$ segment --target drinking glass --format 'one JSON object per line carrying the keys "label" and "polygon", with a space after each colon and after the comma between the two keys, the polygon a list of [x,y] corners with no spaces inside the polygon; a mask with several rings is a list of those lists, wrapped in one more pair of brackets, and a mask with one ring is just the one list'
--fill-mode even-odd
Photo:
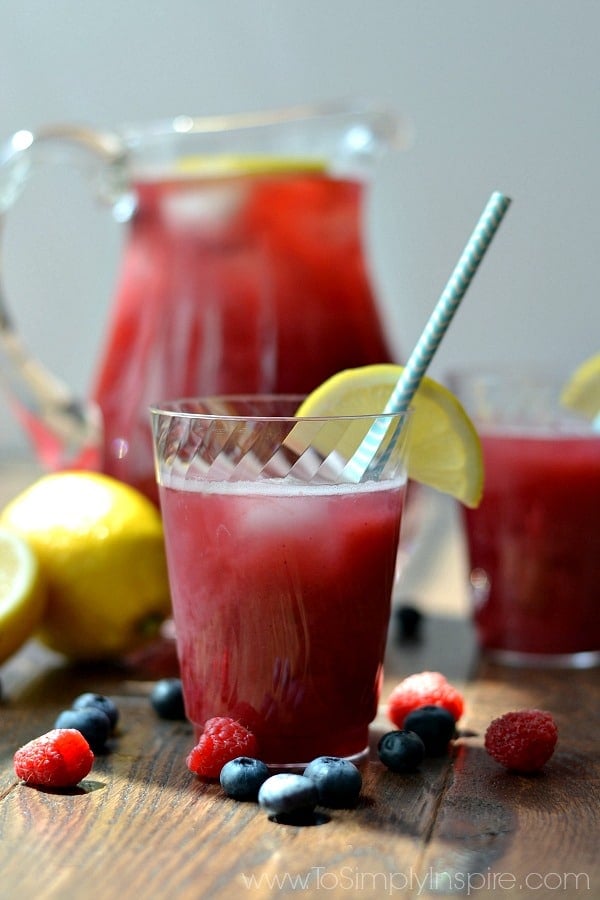
{"label": "drinking glass", "polygon": [[500,662],[515,665],[585,667],[600,663],[600,618],[598,608],[600,577],[600,436],[591,423],[561,407],[560,394],[564,380],[546,371],[465,371],[453,373],[448,382],[473,419],[482,440],[485,468],[484,497],[478,509],[464,509],[476,632],[483,652]]}
{"label": "drinking glass", "polygon": [[[152,409],[155,457],[172,595],[175,630],[187,714],[198,735],[209,717],[235,717],[256,734],[263,760],[275,768],[300,768],[318,755],[334,755],[359,760],[367,754],[369,725],[377,711],[406,481],[406,415],[294,418],[300,396],[235,396],[161,403]],[[376,419],[386,421],[385,433],[372,462],[360,482],[354,481],[344,466]]]}

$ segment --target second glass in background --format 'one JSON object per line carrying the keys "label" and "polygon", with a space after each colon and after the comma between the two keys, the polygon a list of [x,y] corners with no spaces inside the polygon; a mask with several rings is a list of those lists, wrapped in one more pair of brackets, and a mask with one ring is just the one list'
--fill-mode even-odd
{"label": "second glass in background", "polygon": [[484,496],[478,509],[464,511],[476,633],[482,650],[497,661],[517,665],[578,667],[600,664],[600,617],[597,610],[600,587],[600,434],[594,432],[591,423],[561,407],[560,398],[563,381],[547,371],[455,371],[447,381],[473,419],[482,440],[485,468]]}

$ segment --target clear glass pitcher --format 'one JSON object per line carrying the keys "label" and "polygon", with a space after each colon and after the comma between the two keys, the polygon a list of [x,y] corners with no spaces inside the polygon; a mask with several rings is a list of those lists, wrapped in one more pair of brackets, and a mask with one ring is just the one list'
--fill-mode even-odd
{"label": "clear glass pitcher", "polygon": [[126,229],[120,273],[89,400],[81,400],[31,356],[18,334],[0,290],[0,380],[7,388],[10,402],[46,469],[74,467],[100,469],[156,497],[148,409],[152,402],[183,396],[247,392],[308,392],[338,369],[389,360],[391,353],[373,292],[364,243],[364,202],[375,159],[386,149],[404,147],[406,129],[397,115],[379,108],[330,106],[211,118],[184,117],[104,132],[70,126],[48,127],[36,134],[19,130],[0,150],[0,213],[4,217],[39,164],[67,160],[87,171],[94,189]]}

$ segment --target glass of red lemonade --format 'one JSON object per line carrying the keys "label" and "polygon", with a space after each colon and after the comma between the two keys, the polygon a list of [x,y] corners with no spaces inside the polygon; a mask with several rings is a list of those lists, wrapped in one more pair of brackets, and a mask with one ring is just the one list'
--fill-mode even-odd
{"label": "glass of red lemonade", "polygon": [[510,371],[465,371],[453,373],[448,382],[474,421],[482,442],[485,468],[484,494],[479,508],[463,510],[468,550],[476,632],[481,649],[498,662],[516,665],[586,667],[600,664],[600,616],[597,611],[600,586],[600,435],[589,421],[562,407],[559,394],[565,381],[549,371]]}
{"label": "glass of red lemonade", "polygon": [[[258,738],[261,758],[274,767],[300,767],[319,755],[343,756],[358,761],[368,753],[368,728],[377,711],[406,483],[406,415],[294,418],[302,398],[293,396],[237,396],[186,400],[157,405],[152,411],[155,457],[172,595],[175,630],[187,714],[199,735],[209,717],[230,716],[245,724]],[[376,419],[386,424],[376,455],[358,483],[345,466]]]}

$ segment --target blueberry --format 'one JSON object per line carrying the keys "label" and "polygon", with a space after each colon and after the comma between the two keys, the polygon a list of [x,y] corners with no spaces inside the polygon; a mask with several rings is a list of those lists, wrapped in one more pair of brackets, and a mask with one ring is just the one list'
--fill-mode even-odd
{"label": "blueberry", "polygon": [[90,706],[84,708],[63,710],[56,719],[54,724],[54,728],[70,728],[78,730],[87,741],[92,751],[103,750],[111,731],[111,724],[107,715],[98,708]]}
{"label": "blueberry", "polygon": [[290,773],[278,773],[267,778],[260,787],[258,794],[258,802],[270,815],[289,817],[296,816],[301,817],[313,812],[318,800],[318,792],[316,786],[312,780],[302,775]]}
{"label": "blueberry", "polygon": [[425,746],[425,752],[427,756],[441,756],[447,752],[449,743],[455,734],[455,721],[451,713],[441,706],[427,705],[414,710],[408,714],[404,721],[404,728],[419,735]]}
{"label": "blueberry", "polygon": [[154,710],[160,718],[171,720],[183,720],[187,719],[184,704],[181,679],[173,677],[162,679],[156,682],[150,696],[150,702]]}
{"label": "blueberry", "polygon": [[423,615],[416,607],[411,604],[407,603],[400,606],[396,609],[395,616],[397,627],[397,637],[400,642],[407,641],[407,642],[418,641],[420,637]]}
{"label": "blueberry", "polygon": [[270,770],[264,762],[250,757],[240,756],[226,763],[220,771],[220,785],[229,797],[242,801],[256,801],[260,787],[270,775]]}
{"label": "blueberry", "polygon": [[424,758],[425,754],[425,745],[419,736],[413,732],[404,730],[390,731],[383,735],[378,744],[378,754],[380,759],[390,770],[400,773],[412,772],[416,770]]}
{"label": "blueberry", "polygon": [[304,770],[304,776],[313,781],[317,789],[319,805],[333,808],[348,808],[356,805],[362,785],[362,777],[360,772],[354,764],[348,760],[341,757],[323,756],[312,760]]}
{"label": "blueberry", "polygon": [[111,724],[111,731],[114,731],[119,717],[119,710],[113,701],[107,697],[97,693],[87,692],[76,697],[72,704],[72,709],[79,709],[91,707],[99,709],[106,714]]}

